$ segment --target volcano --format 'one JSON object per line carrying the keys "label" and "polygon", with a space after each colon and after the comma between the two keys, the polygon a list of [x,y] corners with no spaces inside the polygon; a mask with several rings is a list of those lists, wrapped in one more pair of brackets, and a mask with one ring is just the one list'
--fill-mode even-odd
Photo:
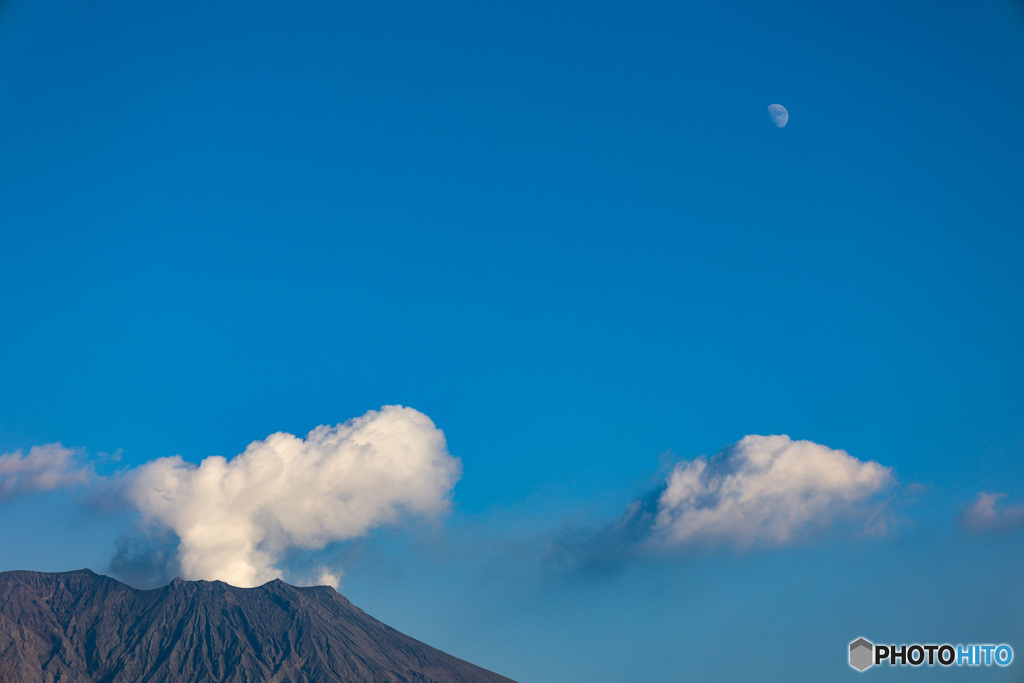
{"label": "volcano", "polygon": [[0,683],[109,683],[220,682],[469,683],[514,683],[509,679],[442,652],[374,620],[331,587],[294,587],[277,579],[257,588],[238,588],[219,581],[174,581],[160,589],[140,590],[88,570],[57,573],[14,571],[0,573]]}

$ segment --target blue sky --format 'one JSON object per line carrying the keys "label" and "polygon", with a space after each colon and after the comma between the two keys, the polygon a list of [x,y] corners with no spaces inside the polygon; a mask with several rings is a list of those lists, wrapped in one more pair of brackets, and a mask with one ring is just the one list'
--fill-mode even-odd
{"label": "blue sky", "polygon": [[[1008,642],[1024,654],[1023,591],[1015,571],[1024,559],[1024,267],[1024,8],[1012,2],[589,2],[180,3],[175,5],[10,0],[0,10],[0,455],[62,443],[90,481],[11,488],[0,504],[0,569],[109,569],[118,539],[139,537],[137,510],[104,487],[160,457],[232,456],[278,430],[298,435],[397,403],[429,415],[462,468],[445,513],[372,528],[365,536],[285,558],[295,581],[305,565],[327,562],[343,571],[342,590],[371,614],[440,648],[522,681],[700,679],[844,677],[850,640]],[[892,478],[847,515],[786,543],[705,542],[651,554],[630,551],[610,572],[552,571],[551,548],[589,543],[685,464],[754,435],[786,434],[888,469]],[[805,661],[762,663],[793,640],[808,642]],[[776,129],[765,111],[774,102],[789,108],[789,124]],[[981,493],[995,494],[993,517],[981,515]],[[886,528],[864,532],[866,505]],[[1020,676],[1019,662],[986,678]]]}

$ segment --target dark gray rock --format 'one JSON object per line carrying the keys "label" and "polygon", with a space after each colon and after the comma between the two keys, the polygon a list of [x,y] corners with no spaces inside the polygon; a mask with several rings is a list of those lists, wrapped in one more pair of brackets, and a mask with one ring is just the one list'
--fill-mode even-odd
{"label": "dark gray rock", "polygon": [[163,588],[142,591],[88,570],[57,573],[18,571],[0,573],[0,683],[27,683],[290,682],[322,681],[392,683],[514,683],[509,679],[436,650],[373,619],[330,587],[293,587],[277,579],[258,588],[237,588],[221,582],[175,580]]}

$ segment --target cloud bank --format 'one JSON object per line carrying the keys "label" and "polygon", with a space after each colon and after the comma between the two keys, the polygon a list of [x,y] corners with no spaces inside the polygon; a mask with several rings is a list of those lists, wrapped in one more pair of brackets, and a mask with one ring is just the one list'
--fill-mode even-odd
{"label": "cloud bank", "polygon": [[[406,406],[387,406],[339,425],[318,427],[303,438],[280,432],[254,442],[232,459],[212,455],[196,465],[177,456],[161,458],[105,479],[80,464],[75,452],[54,443],[0,456],[0,498],[89,482],[101,484],[105,499],[140,513],[146,535],[122,538],[109,566],[118,576],[151,586],[177,575],[187,579],[222,580],[237,586],[256,586],[294,570],[296,558],[304,556],[309,580],[337,585],[341,570],[338,566],[319,566],[313,554],[331,544],[364,536],[376,528],[413,519],[435,520],[450,509],[452,491],[461,474],[460,462],[448,453],[444,435],[426,415]],[[629,504],[615,522],[569,529],[550,538],[546,560],[564,569],[603,573],[640,558],[722,546],[738,549],[792,545],[825,532],[842,520],[866,527],[884,518],[879,494],[896,481],[890,468],[811,441],[795,441],[784,435],[748,436],[712,456],[676,463],[659,484]],[[986,531],[1024,526],[1024,506],[999,507],[1002,494],[982,493],[961,519],[968,531]]]}
{"label": "cloud bank", "polygon": [[[460,475],[460,462],[448,454],[444,435],[426,415],[407,407],[388,406],[339,425],[317,427],[303,439],[281,432],[250,444],[244,452],[231,459],[212,455],[197,465],[185,462],[180,456],[162,458],[146,464],[127,474],[126,495],[148,523],[171,530],[178,537],[177,559],[183,579],[218,579],[237,586],[256,586],[282,575],[277,564],[289,548],[319,549],[330,543],[362,536],[374,528],[414,516],[435,518],[449,509],[452,490]],[[335,581],[338,575],[325,571],[321,575]]]}
{"label": "cloud bank", "polygon": [[57,443],[32,447],[26,456],[21,450],[0,455],[0,500],[7,500],[19,495],[41,491],[46,491],[88,483],[93,474],[91,468],[79,465],[76,452]]}
{"label": "cloud bank", "polygon": [[1024,505],[1016,505],[1006,506],[1001,504],[1002,499],[1006,497],[1006,493],[994,493],[980,492],[974,503],[965,509],[960,519],[961,524],[968,532],[975,533],[1006,532],[1024,526]]}
{"label": "cloud bank", "polygon": [[765,436],[749,435],[710,458],[702,457],[676,464],[661,484],[631,503],[621,517],[613,523],[583,532],[571,530],[553,544],[553,563],[564,568],[599,573],[610,571],[633,559],[698,548],[727,547],[738,549],[784,546],[797,543],[826,530],[841,519],[871,522],[877,517],[879,508],[870,501],[896,480],[891,470],[875,462],[861,461],[842,451],[809,441],[795,441],[784,435]]}

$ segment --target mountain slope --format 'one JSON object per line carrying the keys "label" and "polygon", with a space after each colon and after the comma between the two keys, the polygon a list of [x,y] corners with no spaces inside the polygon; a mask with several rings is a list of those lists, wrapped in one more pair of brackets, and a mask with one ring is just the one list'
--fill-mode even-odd
{"label": "mountain slope", "polygon": [[124,683],[265,681],[269,683],[316,681],[403,683],[512,683],[509,679],[443,653],[376,621],[330,587],[297,588],[276,580],[257,588],[237,588],[221,582],[176,580],[161,589],[139,590],[86,569],[67,573],[0,572],[0,683]]}

